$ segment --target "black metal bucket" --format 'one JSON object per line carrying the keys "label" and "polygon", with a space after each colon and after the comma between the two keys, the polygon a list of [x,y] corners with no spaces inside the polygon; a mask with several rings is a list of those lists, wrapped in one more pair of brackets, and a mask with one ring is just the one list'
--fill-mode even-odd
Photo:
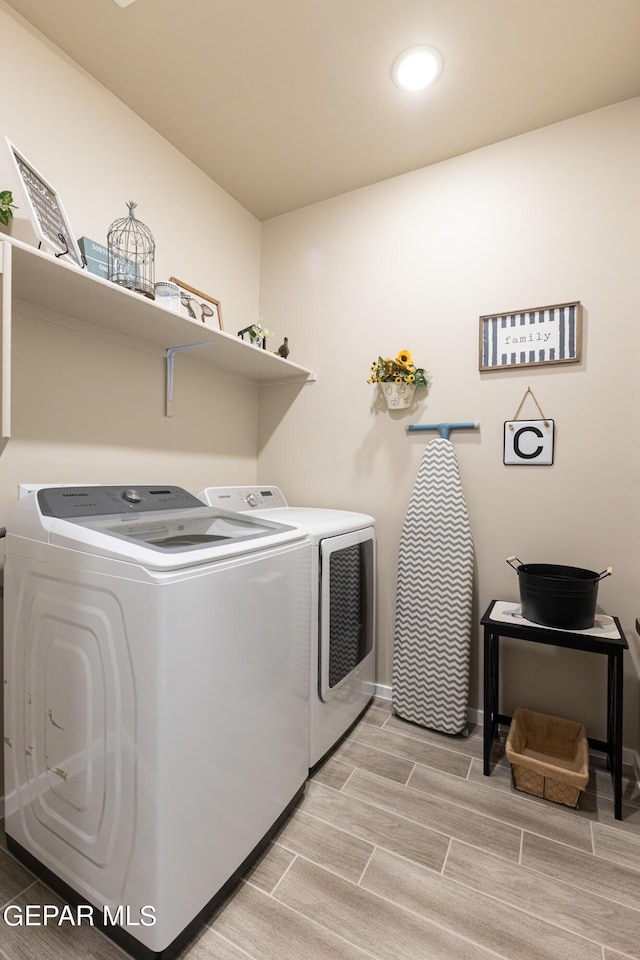
{"label": "black metal bucket", "polygon": [[[611,567],[600,573],[582,568],[551,564],[522,564],[517,557],[509,557],[507,561],[518,574],[522,613],[524,618],[538,624],[559,629],[580,630],[589,629],[594,626],[599,581],[613,572]],[[515,559],[520,566],[513,567]]]}

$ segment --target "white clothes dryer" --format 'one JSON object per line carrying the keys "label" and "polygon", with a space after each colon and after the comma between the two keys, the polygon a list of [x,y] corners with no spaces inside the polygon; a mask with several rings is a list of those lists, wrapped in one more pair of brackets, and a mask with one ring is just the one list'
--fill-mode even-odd
{"label": "white clothes dryer", "polygon": [[43,488],[17,502],[7,522],[4,600],[6,833],[9,850],[73,902],[94,906],[95,922],[133,954],[147,960],[173,957],[257,855],[301,795],[308,772],[309,689],[308,685],[311,543],[301,529],[209,507],[179,487],[86,487]]}
{"label": "white clothes dryer", "polygon": [[209,487],[197,495],[207,504],[297,526],[308,534],[313,546],[311,586],[310,663],[310,691],[309,768],[314,769],[351,729],[369,705],[375,691],[375,519],[369,515],[333,509],[289,507],[279,487],[273,486],[247,486],[243,487]]}

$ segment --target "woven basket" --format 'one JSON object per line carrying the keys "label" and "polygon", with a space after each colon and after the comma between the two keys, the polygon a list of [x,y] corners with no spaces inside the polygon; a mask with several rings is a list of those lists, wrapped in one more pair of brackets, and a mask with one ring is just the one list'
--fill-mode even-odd
{"label": "woven basket", "polygon": [[506,755],[511,764],[516,789],[543,798],[572,807],[577,807],[580,795],[589,780],[588,759],[588,744],[584,725],[579,723],[518,708],[514,713],[505,747]]}

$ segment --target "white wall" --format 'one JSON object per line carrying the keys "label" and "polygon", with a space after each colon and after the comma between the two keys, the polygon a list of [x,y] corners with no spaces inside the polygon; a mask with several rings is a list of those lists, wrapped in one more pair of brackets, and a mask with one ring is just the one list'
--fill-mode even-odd
{"label": "white wall", "polygon": [[[268,327],[289,334],[293,359],[318,370],[317,384],[260,391],[259,461],[256,467],[256,389],[212,376],[210,369],[183,355],[175,418],[163,417],[164,365],[157,352],[126,348],[31,315],[15,318],[14,435],[0,461],[0,523],[20,481],[174,481],[194,490],[205,484],[259,478],[281,483],[292,501],[365,510],[377,515],[380,535],[380,682],[390,682],[396,557],[402,520],[426,438],[405,434],[406,422],[479,419],[481,434],[455,437],[477,547],[476,615],[493,596],[516,597],[516,576],[503,564],[506,555],[617,569],[599,591],[604,607],[619,614],[639,661],[633,623],[640,607],[638,572],[638,456],[636,360],[638,354],[637,213],[639,206],[640,103],[632,100],[288,215],[263,225],[262,277],[260,224],[114,97],[30,29],[0,0],[2,129],[60,193],[76,235],[104,241],[110,222],[126,213],[125,202],[132,198],[157,240],[157,279],[174,274],[221,300],[225,327],[232,331],[255,319],[259,305]],[[479,375],[477,368],[477,319],[480,314],[574,299],[585,305],[585,353],[581,365]],[[602,734],[603,665],[539,649],[514,652],[506,670],[509,700],[586,718]],[[507,468],[502,465],[501,432],[529,383],[558,429],[556,464],[550,468]],[[429,396],[408,416],[386,413],[365,381],[373,357],[409,346],[434,379]],[[638,727],[638,680],[628,658],[625,741],[633,745]],[[30,235],[15,173],[0,151],[0,189],[13,188],[19,205],[17,235]],[[481,703],[476,636],[471,704]]]}
{"label": "white wall", "polygon": [[[87,236],[105,245],[109,223],[127,214],[126,200],[137,201],[136,215],[150,227],[156,241],[156,280],[173,275],[221,300],[224,328],[235,331],[258,317],[260,223],[124,105],[0,2],[0,28],[3,38],[0,83],[4,93],[0,128],[60,194],[76,237]],[[53,323],[33,313],[14,317],[13,436],[2,457],[0,476],[0,522],[21,481],[74,481],[117,482],[128,479],[179,483],[193,490],[214,482],[235,482],[240,475],[252,481],[256,473],[257,390],[254,386],[223,379],[191,354],[177,358],[175,417],[164,418],[164,358],[153,348],[136,350]],[[3,144],[0,148],[0,189],[12,188],[18,208],[11,233],[31,243],[33,234],[18,179]]]}
{"label": "white wall", "polygon": [[[150,347],[133,348],[65,325],[65,320],[28,309],[13,314],[13,435],[0,459],[0,525],[5,523],[20,482],[174,483],[195,491],[213,483],[251,482],[256,478],[257,426],[257,387],[222,377],[190,354],[177,357],[174,418],[164,417],[165,363],[160,351]],[[59,193],[76,237],[85,236],[104,244],[110,223],[126,214],[126,200],[137,201],[136,215],[150,227],[157,243],[156,280],[173,275],[221,300],[224,328],[233,332],[257,318],[261,227],[257,220],[100,85],[31,30],[0,1],[2,118],[0,128]],[[0,147],[0,189],[12,189],[18,207],[11,233],[31,243],[34,239],[18,180],[3,143]]]}
{"label": "white wall", "polygon": [[[633,650],[626,667],[625,743],[634,746],[638,731],[638,638],[632,627],[640,609],[638,537],[638,213],[640,209],[640,101],[635,100],[570,120],[277,218],[263,224],[261,310],[267,324],[288,332],[292,358],[315,367],[319,379],[287,410],[279,398],[265,396],[261,403],[259,479],[282,484],[291,501],[368,511],[377,517],[379,533],[379,682],[391,682],[396,560],[403,517],[428,434],[405,434],[407,423],[478,420],[479,434],[453,434],[470,513],[476,551],[474,622],[493,598],[518,599],[517,577],[503,560],[514,552],[525,562],[564,562],[599,570],[613,564],[616,574],[601,584],[599,596],[604,609],[620,616]],[[592,736],[604,736],[605,663],[586,654],[504,643],[505,708],[523,705],[586,720]],[[484,374],[478,372],[478,317],[483,314],[535,307],[580,299],[584,307],[584,349],[581,363]],[[505,467],[502,462],[502,422],[512,419],[528,385],[534,390],[546,416],[556,419],[556,461],[552,467]],[[392,355],[407,347],[432,378],[432,387],[409,414],[388,413],[366,381],[373,358]],[[481,707],[480,636],[474,635],[471,706]],[[538,416],[530,400],[521,416]]]}

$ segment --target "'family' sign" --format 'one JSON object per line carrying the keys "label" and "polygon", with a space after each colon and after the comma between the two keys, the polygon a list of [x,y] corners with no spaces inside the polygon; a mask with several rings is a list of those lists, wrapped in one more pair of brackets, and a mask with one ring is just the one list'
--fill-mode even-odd
{"label": "'family' sign", "polygon": [[581,357],[581,302],[572,302],[530,310],[480,317],[479,371],[499,370],[522,366],[569,362],[578,362]]}

